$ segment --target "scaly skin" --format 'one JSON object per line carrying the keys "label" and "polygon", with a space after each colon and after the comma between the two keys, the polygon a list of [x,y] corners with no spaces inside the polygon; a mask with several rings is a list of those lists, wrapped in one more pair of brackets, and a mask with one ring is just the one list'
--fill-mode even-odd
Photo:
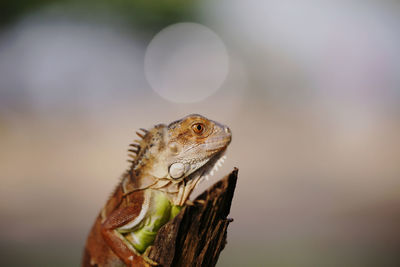
{"label": "scaly skin", "polygon": [[96,220],[87,239],[82,266],[147,266],[156,264],[146,257],[146,250],[153,242],[159,228],[175,216],[185,204],[193,190],[199,182],[214,166],[224,153],[231,140],[231,132],[228,127],[207,119],[200,115],[194,114],[183,118],[168,125],[160,124],[149,130],[141,129],[145,134],[137,133],[142,139],[131,145],[134,149],[129,151],[134,153],[131,168],[125,173],[116,189],[101,211]]}

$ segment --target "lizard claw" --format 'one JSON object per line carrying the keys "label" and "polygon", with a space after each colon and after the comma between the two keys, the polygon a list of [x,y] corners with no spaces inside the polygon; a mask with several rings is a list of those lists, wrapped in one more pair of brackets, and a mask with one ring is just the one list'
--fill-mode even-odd
{"label": "lizard claw", "polygon": [[195,203],[192,201],[188,199],[187,201],[186,199],[185,205],[190,206],[195,206]]}
{"label": "lizard claw", "polygon": [[153,260],[148,257],[151,249],[154,246],[149,246],[141,256],[142,256],[142,257],[146,262],[147,263],[151,266],[159,266],[160,264]]}
{"label": "lizard claw", "polygon": [[195,201],[196,203],[204,205],[206,202],[205,200],[200,199]]}

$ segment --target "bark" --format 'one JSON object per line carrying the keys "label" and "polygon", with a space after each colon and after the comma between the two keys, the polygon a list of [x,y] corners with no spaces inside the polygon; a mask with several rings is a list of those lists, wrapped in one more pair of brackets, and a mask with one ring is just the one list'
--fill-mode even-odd
{"label": "bark", "polygon": [[227,218],[229,213],[237,179],[238,169],[235,168],[231,173],[215,184],[202,194],[196,198],[193,205],[187,206],[171,221],[162,227],[159,231],[153,245],[149,250],[148,258],[160,264],[158,266],[215,266],[221,251],[226,246],[227,228],[232,219]]}

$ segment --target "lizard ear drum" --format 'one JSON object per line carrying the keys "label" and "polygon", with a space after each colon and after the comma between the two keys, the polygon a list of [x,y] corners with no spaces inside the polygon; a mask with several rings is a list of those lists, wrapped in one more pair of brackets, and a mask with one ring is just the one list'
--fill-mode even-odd
{"label": "lizard ear drum", "polygon": [[173,163],[169,168],[169,175],[174,179],[178,179],[182,177],[184,175],[185,167],[183,163],[177,162],[179,163]]}

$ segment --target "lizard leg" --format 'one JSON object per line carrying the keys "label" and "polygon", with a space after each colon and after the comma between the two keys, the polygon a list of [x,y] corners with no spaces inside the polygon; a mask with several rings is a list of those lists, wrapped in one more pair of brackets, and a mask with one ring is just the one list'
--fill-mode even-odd
{"label": "lizard leg", "polygon": [[135,248],[130,248],[129,244],[128,244],[121,239],[125,238],[115,230],[102,230],[102,233],[103,237],[109,246],[118,257],[128,266],[147,266],[141,256],[136,254],[131,250]]}
{"label": "lizard leg", "polygon": [[116,229],[128,223],[138,216],[141,210],[141,208],[137,205],[130,205],[116,210],[111,213],[101,226],[101,232],[103,237],[105,241],[115,254],[123,261],[129,266],[148,266],[145,262],[143,258],[137,253],[135,253],[136,250],[129,243]]}

